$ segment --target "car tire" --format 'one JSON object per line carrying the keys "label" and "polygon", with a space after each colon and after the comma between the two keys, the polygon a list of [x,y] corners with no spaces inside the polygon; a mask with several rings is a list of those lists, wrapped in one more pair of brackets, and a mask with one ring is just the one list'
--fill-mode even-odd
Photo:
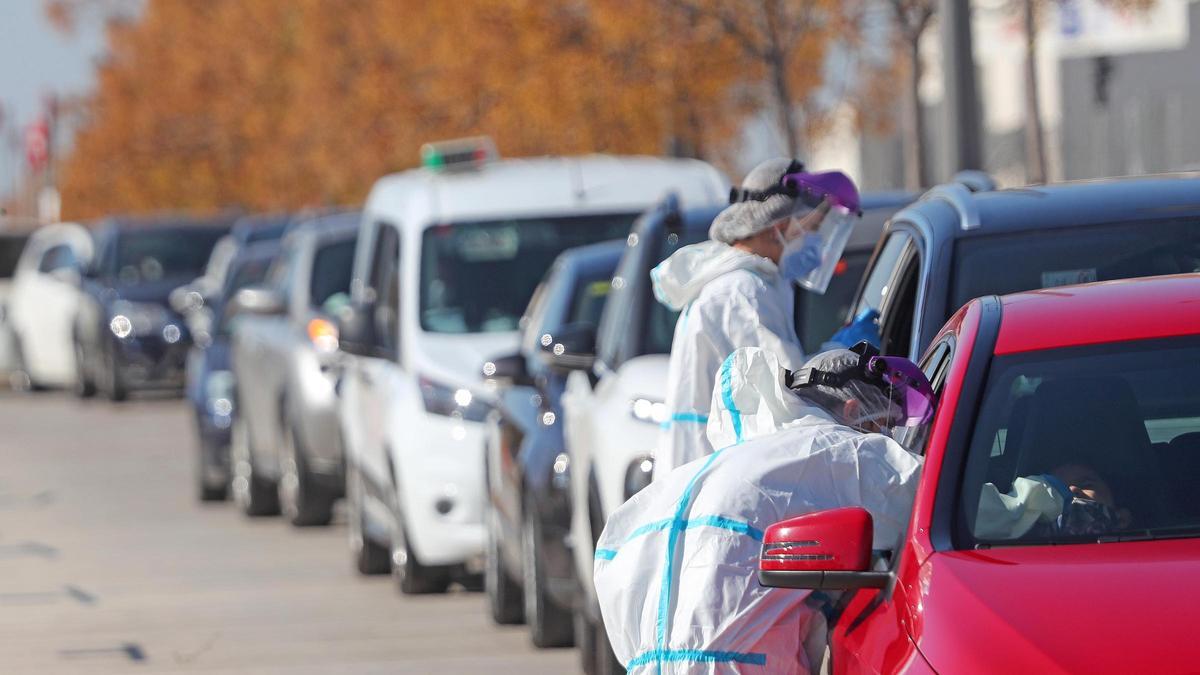
{"label": "car tire", "polygon": [[206,481],[205,476],[205,465],[204,450],[202,447],[201,452],[200,462],[197,469],[197,496],[200,502],[220,502],[224,501],[228,498],[229,488],[229,484],[213,485]]}
{"label": "car tire", "polygon": [[278,515],[280,511],[278,492],[275,486],[262,478],[255,469],[249,434],[244,418],[235,414],[231,434],[231,459],[232,475],[231,486],[234,500],[245,515],[253,517]]}
{"label": "car tire", "polygon": [[110,401],[115,403],[127,400],[128,396],[128,388],[122,380],[120,370],[117,366],[114,359],[110,358],[107,367],[106,377],[107,381],[106,394]]}
{"label": "car tire", "polygon": [[28,368],[24,358],[22,344],[19,338],[14,335],[13,342],[15,366],[8,376],[9,385],[12,390],[23,393],[36,393],[44,389],[33,377]]}
{"label": "car tire", "polygon": [[74,392],[77,397],[81,399],[86,399],[94,397],[96,393],[96,386],[94,381],[90,377],[87,372],[82,345],[75,341],[74,347],[75,351],[75,364],[76,378],[74,388]]}
{"label": "car tire", "polygon": [[317,483],[316,479],[308,469],[304,451],[300,445],[294,426],[285,420],[281,458],[281,473],[278,485],[278,498],[283,515],[294,527],[326,526],[332,521],[334,500],[327,490]]}
{"label": "car tire", "polygon": [[451,569],[443,566],[428,566],[420,562],[408,541],[403,522],[404,516],[397,510],[394,524],[392,540],[391,561],[392,575],[401,594],[410,595],[433,594],[446,592],[451,582]]}
{"label": "car tire", "polygon": [[521,624],[524,620],[524,601],[520,585],[513,581],[499,549],[499,531],[500,525],[494,508],[489,507],[484,583],[492,619],[496,624],[503,625]]}
{"label": "car tire", "polygon": [[535,507],[528,503],[524,511],[522,533],[524,617],[529,627],[532,643],[539,648],[557,648],[574,646],[574,629],[571,610],[561,606],[549,595],[546,586],[540,522],[537,517]]}
{"label": "car tire", "polygon": [[362,575],[376,575],[385,574],[390,571],[390,556],[387,548],[370,539],[366,532],[366,516],[363,504],[364,496],[363,478],[355,467],[347,465],[347,497],[346,501],[349,542],[353,563],[357,572]]}

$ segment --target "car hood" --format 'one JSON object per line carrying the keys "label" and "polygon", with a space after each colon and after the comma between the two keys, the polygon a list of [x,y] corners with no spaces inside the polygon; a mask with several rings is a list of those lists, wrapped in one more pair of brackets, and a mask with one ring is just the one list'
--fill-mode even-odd
{"label": "car hood", "polygon": [[439,334],[427,333],[422,335],[419,346],[421,358],[415,360],[413,366],[419,373],[449,385],[475,388],[482,380],[482,366],[489,359],[514,353],[518,350],[519,340],[517,332],[496,332],[492,333],[458,334]]}
{"label": "car hood", "polygon": [[1183,539],[1168,541],[1012,548],[933,554],[919,572],[916,604],[924,609],[915,623],[919,648],[937,673],[1035,672],[1040,673],[1127,672],[1190,673],[1200,661],[1200,641],[1193,636],[1200,617],[1200,586],[1191,575],[1200,574],[1200,539]]}

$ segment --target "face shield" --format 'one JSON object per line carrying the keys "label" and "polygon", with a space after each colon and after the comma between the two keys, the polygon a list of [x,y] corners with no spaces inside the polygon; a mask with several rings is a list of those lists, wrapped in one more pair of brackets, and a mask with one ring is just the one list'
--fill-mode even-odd
{"label": "face shield", "polygon": [[781,273],[810,291],[823,295],[827,288],[857,220],[861,217],[858,191],[852,180],[840,171],[817,173],[799,172],[784,174],[780,184],[795,197],[796,207],[783,232],[784,250],[780,262]]}

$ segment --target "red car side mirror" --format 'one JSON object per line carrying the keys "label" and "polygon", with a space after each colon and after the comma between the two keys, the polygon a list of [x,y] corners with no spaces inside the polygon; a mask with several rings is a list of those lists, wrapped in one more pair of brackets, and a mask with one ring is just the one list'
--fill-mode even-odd
{"label": "red car side mirror", "polygon": [[773,524],[765,532],[759,566],[759,581],[762,586],[769,587],[821,590],[844,590],[858,588],[883,588],[891,578],[890,572],[870,572],[873,534],[873,524],[870,514],[862,507],[848,507],[815,512]]}

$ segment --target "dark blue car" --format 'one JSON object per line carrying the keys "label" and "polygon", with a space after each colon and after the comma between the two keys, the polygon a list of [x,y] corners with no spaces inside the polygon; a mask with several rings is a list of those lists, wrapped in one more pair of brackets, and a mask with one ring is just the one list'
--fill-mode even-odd
{"label": "dark blue car", "polygon": [[217,241],[229,231],[229,222],[222,219],[206,221],[175,219],[147,220],[113,219],[100,225],[95,236],[95,256],[82,277],[79,307],[73,330],[78,366],[77,392],[88,397],[98,390],[114,401],[124,400],[133,390],[183,390],[186,355],[193,338],[182,316],[167,302],[172,290],[202,274]]}
{"label": "dark blue car", "polygon": [[236,401],[234,376],[231,368],[230,349],[230,317],[226,310],[231,299],[237,291],[247,286],[263,282],[271,265],[281,249],[279,240],[267,238],[242,248],[230,262],[221,291],[210,299],[213,318],[209,335],[204,345],[194,345],[188,358],[186,394],[194,413],[199,444],[198,449],[197,482],[198,496],[203,501],[220,501],[227,497],[231,469],[229,455],[230,431]]}
{"label": "dark blue car", "polygon": [[493,617],[499,623],[529,622],[534,644],[540,647],[567,646],[573,641],[574,565],[566,540],[570,527],[569,488],[559,400],[565,384],[565,374],[549,369],[542,356],[542,336],[554,334],[567,325],[597,325],[615,270],[625,246],[621,240],[573,249],[560,255],[533,296],[521,324],[520,352],[488,362],[484,374],[497,383],[497,404],[489,419],[485,454],[490,500],[487,582]]}

